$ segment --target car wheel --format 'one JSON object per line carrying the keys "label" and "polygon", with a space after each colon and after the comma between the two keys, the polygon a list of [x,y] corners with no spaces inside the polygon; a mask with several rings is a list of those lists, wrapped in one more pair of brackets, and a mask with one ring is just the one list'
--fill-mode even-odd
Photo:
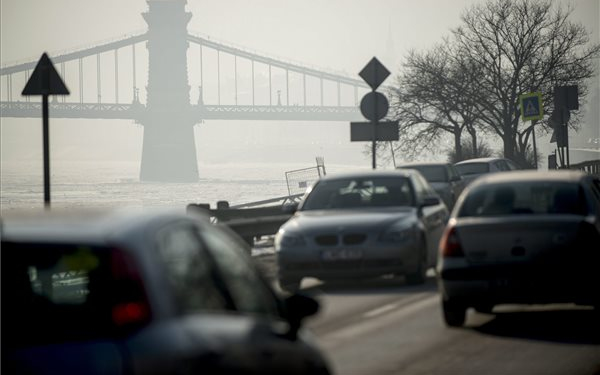
{"label": "car wheel", "polygon": [[442,307],[444,320],[447,325],[451,327],[460,327],[464,325],[466,318],[466,306],[454,302],[449,300],[443,300],[442,303]]}
{"label": "car wheel", "polygon": [[416,271],[414,273],[410,273],[406,275],[406,282],[410,285],[417,285],[425,283],[426,279],[427,266],[426,255],[426,247],[425,242],[426,241],[422,240],[423,245],[423,249],[419,255],[419,260]]}
{"label": "car wheel", "polygon": [[477,313],[488,314],[492,314],[493,309],[494,305],[492,304],[481,304],[474,306],[475,311],[479,312]]}
{"label": "car wheel", "polygon": [[302,279],[300,278],[282,278],[284,279],[279,279],[279,284],[281,289],[284,291],[291,293],[296,293],[300,288],[301,283]]}

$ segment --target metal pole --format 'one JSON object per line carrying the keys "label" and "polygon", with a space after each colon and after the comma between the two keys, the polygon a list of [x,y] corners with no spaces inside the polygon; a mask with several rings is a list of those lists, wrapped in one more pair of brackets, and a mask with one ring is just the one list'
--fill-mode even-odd
{"label": "metal pole", "polygon": [[395,155],[392,141],[389,142],[389,143],[392,156],[393,161],[393,165],[395,169],[396,167]]}
{"label": "metal pole", "polygon": [[117,103],[119,102],[118,95],[118,49],[115,49],[115,103]]}
{"label": "metal pole", "polygon": [[324,97],[323,90],[323,79],[321,76],[320,81],[320,103],[322,107],[324,104],[324,100],[323,95]]}
{"label": "metal pole", "polygon": [[536,146],[535,126],[537,124],[537,120],[533,120],[532,123],[532,131],[533,149],[534,155],[535,169],[539,169],[538,168],[537,147]]}
{"label": "metal pole", "polygon": [[565,126],[564,133],[566,148],[565,146],[566,152],[566,164],[567,168],[570,168],[570,162],[569,153],[570,155],[569,148],[568,129],[568,123],[565,123]]}
{"label": "metal pole", "polygon": [[306,75],[307,74],[303,73],[303,102],[304,108],[306,105]]}
{"label": "metal pole", "polygon": [[272,103],[272,77],[271,70],[272,66],[270,64],[269,66],[269,104],[271,107]]}
{"label": "metal pole", "polygon": [[289,71],[290,70],[286,69],[286,105],[289,106]]}
{"label": "metal pole", "polygon": [[[375,170],[376,168],[376,151],[377,129],[377,117],[376,114],[373,118],[372,123],[373,128],[372,149],[372,169]],[[377,96],[375,96],[374,103],[374,109],[375,107],[374,113],[377,113],[378,103]]]}
{"label": "metal pole", "polygon": [[100,103],[101,103],[101,77],[100,58],[100,54],[97,54],[97,102]]}
{"label": "metal pole", "polygon": [[217,86],[218,92],[218,105],[220,105],[220,97],[221,99],[220,92],[220,50],[217,50],[217,70],[218,88]]}
{"label": "metal pole", "polygon": [[255,103],[255,89],[254,66],[254,60],[252,60],[251,68],[252,76],[252,104],[254,107]]}
{"label": "metal pole", "polygon": [[79,84],[79,89],[80,103],[83,103],[83,69],[82,64],[83,66],[82,58],[79,58],[78,61]]}
{"label": "metal pole", "polygon": [[44,204],[46,209],[50,209],[50,171],[49,148],[49,126],[48,95],[44,93],[43,98],[42,114],[43,120],[43,139],[44,171]]}
{"label": "metal pole", "polygon": [[237,55],[234,55],[234,72],[235,90],[235,105],[238,105],[238,98],[237,73]]}
{"label": "metal pole", "polygon": [[136,96],[136,61],[135,44],[132,44],[132,65],[133,85],[133,91],[132,89],[133,95],[133,100],[135,100]]}

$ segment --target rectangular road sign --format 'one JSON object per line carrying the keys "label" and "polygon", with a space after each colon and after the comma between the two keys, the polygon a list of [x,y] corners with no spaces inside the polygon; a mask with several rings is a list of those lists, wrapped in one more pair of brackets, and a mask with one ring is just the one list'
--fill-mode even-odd
{"label": "rectangular road sign", "polygon": [[[369,122],[351,122],[351,142],[360,141],[373,141],[373,123]],[[394,121],[377,122],[377,141],[395,141],[399,140],[398,123]]]}
{"label": "rectangular road sign", "polygon": [[519,100],[522,120],[525,121],[541,120],[544,114],[543,109],[542,94],[538,92],[533,93],[523,94],[519,96]]}

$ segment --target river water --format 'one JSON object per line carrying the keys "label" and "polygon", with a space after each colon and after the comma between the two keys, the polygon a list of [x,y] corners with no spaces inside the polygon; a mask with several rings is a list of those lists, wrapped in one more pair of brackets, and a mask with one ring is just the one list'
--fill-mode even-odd
{"label": "river water", "polygon": [[[285,172],[302,168],[315,167],[313,165],[286,163],[211,164],[199,165],[200,180],[194,183],[155,183],[139,181],[139,162],[102,162],[54,161],[51,165],[51,203],[53,208],[103,207],[120,206],[153,207],[179,207],[184,208],[190,203],[209,203],[213,206],[220,200],[227,200],[232,205],[240,204],[284,196],[288,194]],[[18,209],[34,209],[43,208],[44,189],[43,184],[43,166],[40,161],[1,162],[0,197],[1,212]],[[349,171],[358,167],[347,165],[332,165],[327,167],[327,173]]]}

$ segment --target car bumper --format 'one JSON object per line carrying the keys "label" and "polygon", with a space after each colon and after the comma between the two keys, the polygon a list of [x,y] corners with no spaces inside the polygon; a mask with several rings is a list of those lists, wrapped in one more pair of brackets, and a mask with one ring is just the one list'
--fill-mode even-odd
{"label": "car bumper", "polygon": [[479,304],[504,304],[508,303],[529,304],[564,303],[597,304],[600,300],[600,293],[596,286],[600,281],[599,277],[595,274],[582,272],[569,272],[565,270],[542,270],[530,265],[523,265],[518,267],[510,266],[488,267],[468,267],[443,270],[438,271],[438,280],[439,290],[445,300],[463,301],[466,305],[473,306]]}
{"label": "car bumper", "polygon": [[389,247],[382,247],[374,249],[363,249],[364,256],[360,259],[348,260],[322,260],[321,251],[314,252],[313,257],[307,257],[295,252],[278,252],[279,275],[280,279],[298,279],[304,277],[312,277],[324,280],[346,279],[375,277],[387,274],[404,274],[408,272],[414,272],[418,265],[418,253],[416,243],[408,247],[399,248]]}

